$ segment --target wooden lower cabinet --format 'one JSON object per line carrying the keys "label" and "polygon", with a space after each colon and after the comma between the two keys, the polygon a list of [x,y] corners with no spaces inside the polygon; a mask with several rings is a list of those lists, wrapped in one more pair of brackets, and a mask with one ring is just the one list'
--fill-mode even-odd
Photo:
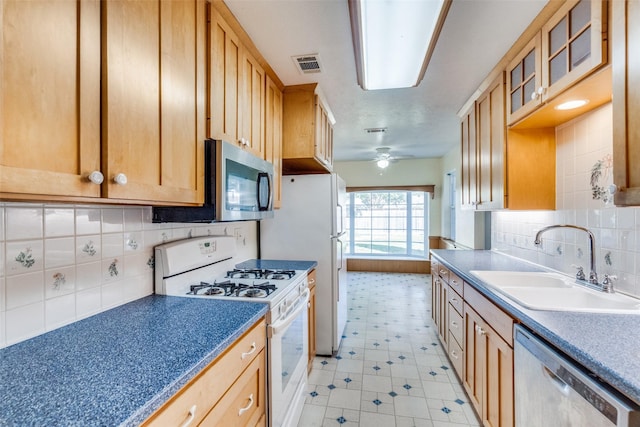
{"label": "wooden lower cabinet", "polygon": [[469,305],[465,303],[464,316],[465,335],[464,344],[464,364],[463,385],[484,426],[501,427],[514,425],[513,382],[513,348]]}
{"label": "wooden lower cabinet", "polygon": [[485,427],[514,427],[513,343],[513,333],[514,319],[499,308],[483,295],[438,261],[432,259],[432,318],[444,349],[447,353],[451,365],[459,377],[473,407]]}
{"label": "wooden lower cabinet", "polygon": [[265,361],[265,350],[262,350],[243,374],[225,394],[207,415],[200,425],[207,426],[215,426],[236,427],[266,425],[265,406],[266,402],[265,389],[266,368]]}
{"label": "wooden lower cabinet", "polygon": [[317,352],[316,343],[316,273],[315,269],[308,273],[308,284],[310,292],[308,307],[308,351],[309,355],[308,364],[308,372],[311,371],[313,364],[313,360]]}
{"label": "wooden lower cabinet", "polygon": [[441,277],[433,276],[432,279],[432,317],[436,326],[439,338],[445,346],[448,341],[448,310],[447,306],[448,296],[448,286]]}
{"label": "wooden lower cabinet", "polygon": [[266,426],[266,349],[266,324],[263,319],[257,323],[234,344],[208,366],[171,398],[141,425],[145,426],[191,425],[216,426]]}

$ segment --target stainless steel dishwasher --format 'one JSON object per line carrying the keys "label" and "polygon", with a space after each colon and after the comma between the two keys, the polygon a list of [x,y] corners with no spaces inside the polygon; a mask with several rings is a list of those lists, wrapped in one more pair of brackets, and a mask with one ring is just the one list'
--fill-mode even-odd
{"label": "stainless steel dishwasher", "polygon": [[521,326],[515,325],[514,363],[515,403],[516,427],[588,427],[613,426],[636,427],[640,426],[640,407],[593,378],[584,369],[579,367]]}

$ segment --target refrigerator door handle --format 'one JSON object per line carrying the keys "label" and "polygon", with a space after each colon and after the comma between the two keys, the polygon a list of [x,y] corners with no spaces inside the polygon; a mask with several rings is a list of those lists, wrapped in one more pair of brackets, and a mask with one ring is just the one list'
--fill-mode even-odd
{"label": "refrigerator door handle", "polygon": [[[339,265],[338,270],[342,270],[344,266],[344,256],[343,241],[338,238],[337,237],[336,241],[339,245],[340,251],[340,261]],[[341,233],[340,237],[342,235]]]}

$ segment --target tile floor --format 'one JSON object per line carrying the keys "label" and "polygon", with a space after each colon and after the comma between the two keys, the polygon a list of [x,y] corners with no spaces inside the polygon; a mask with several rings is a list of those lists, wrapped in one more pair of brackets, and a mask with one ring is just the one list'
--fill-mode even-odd
{"label": "tile floor", "polygon": [[349,316],[340,351],[336,357],[316,357],[309,379],[308,391],[299,427],[330,426],[418,427],[475,426],[479,424],[466,395],[439,343],[431,318],[431,275],[412,274],[350,272],[348,276]]}

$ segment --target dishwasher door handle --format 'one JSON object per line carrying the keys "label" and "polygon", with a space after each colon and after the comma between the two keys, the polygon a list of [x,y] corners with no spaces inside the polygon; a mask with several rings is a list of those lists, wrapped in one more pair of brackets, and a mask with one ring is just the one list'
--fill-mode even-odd
{"label": "dishwasher door handle", "polygon": [[543,374],[564,396],[569,396],[570,391],[571,387],[564,381],[554,373],[546,366],[542,365]]}

